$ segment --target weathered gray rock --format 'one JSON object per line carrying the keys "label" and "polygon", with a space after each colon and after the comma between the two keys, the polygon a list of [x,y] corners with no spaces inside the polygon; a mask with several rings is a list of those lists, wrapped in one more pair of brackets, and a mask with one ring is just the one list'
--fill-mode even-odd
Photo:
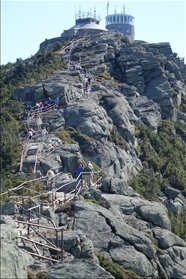
{"label": "weathered gray rock", "polygon": [[134,195],[134,191],[133,191],[132,187],[129,187],[126,180],[125,179],[111,178],[107,178],[102,181],[101,189],[103,192],[115,194],[123,195],[132,196]]}
{"label": "weathered gray rock", "polygon": [[183,200],[180,198],[175,198],[174,200],[170,199],[168,201],[167,200],[165,204],[168,210],[173,214],[177,214],[178,217],[180,215],[185,211],[186,207],[186,202],[185,204],[184,199],[182,196]]}
{"label": "weathered gray rock", "polygon": [[4,241],[1,241],[1,254],[0,252],[1,258],[1,278],[11,278],[9,279],[16,278],[27,278],[27,269],[28,265],[33,264],[34,260],[26,251],[22,251],[21,249],[14,245],[9,243],[5,243]]}
{"label": "weathered gray rock", "polygon": [[65,278],[72,279],[76,279],[83,278],[81,279],[90,278],[100,278],[106,279],[104,278],[110,279],[114,279],[114,277],[97,264],[91,262],[85,259],[80,259],[82,260],[75,260],[69,263],[63,263],[55,265],[53,269],[50,273],[46,275],[45,279],[58,279],[62,278],[61,275]]}
{"label": "weathered gray rock", "polygon": [[165,187],[164,194],[170,199],[174,199],[182,192],[179,190],[175,189],[171,187],[167,187],[166,189]]}
{"label": "weathered gray rock", "polygon": [[19,213],[19,209],[17,205],[13,201],[9,201],[11,202],[1,203],[1,214],[6,215],[15,215],[13,214]]}
{"label": "weathered gray rock", "polygon": [[[140,276],[149,277],[151,277],[154,271],[153,267],[151,264],[143,254],[135,250],[135,248],[130,245],[126,242],[127,243],[122,243],[122,246],[114,248],[113,250],[112,247],[109,251],[112,260],[122,266],[123,266],[123,268],[132,270],[137,274]],[[155,272],[154,276],[157,276],[157,272]]]}
{"label": "weathered gray rock", "polygon": [[12,228],[16,228],[17,226],[16,222],[11,218],[13,217],[6,215],[2,215],[1,213],[0,218],[0,224],[6,224],[10,226]]}
{"label": "weathered gray rock", "polygon": [[99,107],[96,103],[92,102],[86,103],[88,102],[84,101],[78,106],[70,107],[65,110],[65,114],[64,115],[66,122],[66,127],[73,126],[71,127],[77,128],[84,134],[97,140],[105,141],[105,140],[110,134],[109,130],[112,128],[112,120],[108,117],[106,112],[103,108]]}
{"label": "weathered gray rock", "polygon": [[17,228],[16,230],[14,223],[12,228],[12,224],[8,225],[4,223],[2,223],[0,224],[1,234],[1,241],[5,242],[3,243],[13,244],[17,244],[18,240],[18,233]]}
{"label": "weathered gray rock", "polygon": [[148,204],[144,205],[140,205],[136,206],[136,212],[142,216],[143,216],[144,219],[149,221],[153,223],[152,224],[159,226],[165,229],[171,230],[171,226],[170,221],[167,214],[167,211],[163,204],[157,203],[149,203],[149,206]]}
{"label": "weathered gray rock", "polygon": [[[174,245],[181,246],[186,246],[185,240],[184,242],[180,237],[179,237],[174,234],[168,230],[162,230],[158,228],[154,228],[156,229],[153,229],[153,233],[155,238],[157,239],[161,249],[167,249],[174,246]],[[186,253],[186,249],[185,247],[185,251]]]}
{"label": "weathered gray rock", "polygon": [[[72,200],[75,204],[75,218],[62,214],[59,218],[48,212],[43,212],[61,225],[69,225],[73,230],[64,233],[65,253],[64,257],[67,265],[63,264],[55,265],[48,278],[60,278],[64,273],[69,278],[83,278],[88,274],[89,278],[113,278],[98,266],[94,251],[103,252],[114,261],[126,268],[132,270],[142,277],[151,279],[184,278],[186,273],[186,261],[185,242],[171,232],[171,225],[167,215],[167,209],[160,203],[155,203],[140,199],[138,194],[128,187],[128,182],[132,175],[138,174],[142,168],[137,149],[138,143],[135,133],[135,123],[142,122],[158,133],[158,127],[164,119],[178,121],[186,127],[185,111],[179,112],[177,108],[182,102],[182,96],[186,95],[184,80],[186,73],[186,69],[167,42],[150,44],[143,41],[132,41],[127,37],[118,32],[106,32],[99,37],[93,36],[74,43],[71,54],[72,61],[81,61],[83,67],[88,67],[87,76],[92,75],[91,93],[86,99],[83,95],[86,77],[78,71],[67,71],[57,73],[35,85],[17,89],[12,96],[26,103],[34,105],[40,101],[46,101],[49,95],[52,99],[59,95],[60,100],[60,108],[32,119],[29,124],[36,130],[41,124],[54,132],[69,128],[72,143],[64,144],[54,135],[49,135],[50,147],[48,151],[42,143],[44,152],[39,158],[37,169],[45,175],[48,169],[56,167],[55,173],[63,171],[51,184],[51,189],[63,186],[55,195],[60,195],[62,190],[71,191],[76,185],[75,175],[77,158],[84,158],[91,161],[104,171],[104,178],[100,189],[109,194],[101,194],[100,190],[92,188],[81,190],[81,196],[77,196]],[[177,198],[177,192],[166,189],[165,193],[170,200],[165,199],[165,205],[171,212],[182,213],[185,208],[185,201]],[[18,212],[15,206],[2,204],[1,210],[6,214],[13,214]],[[16,241],[16,237],[12,230],[4,230],[7,242]],[[64,60],[68,60],[68,49],[61,49],[60,53]],[[122,137],[121,143],[114,144],[116,133]],[[176,137],[176,130],[172,129],[168,135]],[[48,239],[55,241],[53,233],[47,234]],[[35,156],[28,158],[30,164],[34,162]],[[46,218],[41,217],[41,221],[46,224]],[[1,226],[12,223],[7,220]],[[91,203],[91,199],[96,200],[95,204]],[[186,142],[186,135],[181,138]],[[49,256],[49,249],[44,253]],[[34,251],[30,244],[29,249]],[[37,140],[36,134],[33,141]]]}
{"label": "weathered gray rock", "polygon": [[[25,103],[30,104],[34,107],[38,102],[43,101],[47,101],[50,96],[52,100],[53,99],[57,96],[59,96],[60,102],[61,105],[65,105],[75,98],[75,94],[79,92],[81,94],[82,94],[82,90],[77,87],[79,86],[76,86],[77,82],[81,81],[80,79],[80,75],[78,71],[73,71],[75,72],[60,72],[43,81],[43,82],[33,86],[28,86],[23,88],[19,88],[14,91],[13,97],[18,99]],[[70,83],[73,86],[69,86]]]}
{"label": "weathered gray rock", "polygon": [[[50,219],[51,219],[56,226],[57,226],[59,222],[58,215],[57,215],[50,209],[43,209],[41,212],[42,215],[47,217],[50,218],[47,220],[45,222],[49,223],[50,225],[51,226],[52,226],[52,222],[49,221],[51,220],[48,220]],[[42,224],[42,219],[41,222]]]}
{"label": "weathered gray rock", "polygon": [[[186,272],[184,267],[185,265],[185,259],[182,258],[180,262],[176,263],[175,264],[174,258],[172,259],[168,254],[164,254],[164,255],[159,256],[159,260],[162,267],[165,272],[166,276],[168,276],[168,278],[179,278],[184,279],[186,275]],[[172,254],[175,256],[174,252]],[[181,249],[180,252],[182,253]],[[170,249],[173,251],[172,249],[172,248]],[[174,267],[174,268],[171,267],[175,266]]]}

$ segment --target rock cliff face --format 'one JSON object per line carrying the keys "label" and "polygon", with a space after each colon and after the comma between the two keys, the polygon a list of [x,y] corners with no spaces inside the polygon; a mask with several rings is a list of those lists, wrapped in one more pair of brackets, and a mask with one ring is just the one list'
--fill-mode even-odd
{"label": "rock cliff face", "polygon": [[[54,98],[59,95],[61,108],[47,116],[42,116],[41,124],[47,125],[50,131],[62,130],[69,127],[77,129],[91,139],[83,144],[79,142],[79,149],[100,167],[101,167],[110,178],[116,178],[121,179],[127,182],[131,175],[138,172],[142,167],[141,163],[136,152],[137,143],[134,124],[141,122],[153,128],[155,132],[163,119],[169,119],[173,121],[182,121],[182,125],[186,125],[186,118],[185,113],[178,112],[177,108],[181,103],[182,97],[186,95],[185,79],[186,75],[186,67],[172,50],[169,43],[165,43],[151,44],[141,41],[130,42],[128,38],[117,32],[107,32],[101,36],[82,40],[75,43],[71,51],[71,61],[77,61],[81,60],[82,67],[86,67],[89,75],[93,77],[91,93],[88,99],[82,98],[86,80],[85,76],[78,71],[73,71],[59,72],[35,85],[17,89],[12,96],[27,104],[35,105],[38,101],[46,101],[48,97]],[[126,142],[124,150],[110,142],[109,138],[114,126],[117,127],[120,134]],[[69,55],[67,48],[62,50],[58,54],[68,61]]]}
{"label": "rock cliff face", "polygon": [[[138,144],[135,134],[135,123],[142,123],[151,127],[155,133],[162,120],[167,119],[180,122],[186,127],[186,112],[181,112],[177,109],[186,93],[186,67],[172,50],[168,42],[153,44],[142,41],[134,41],[132,44],[128,38],[117,32],[108,32],[98,37],[94,36],[75,42],[71,52],[71,62],[81,61],[81,65],[87,69],[87,76],[92,76],[92,82],[90,95],[84,94],[86,76],[78,71],[71,71],[59,72],[35,85],[16,89],[12,97],[33,106],[38,102],[59,96],[60,102],[59,108],[50,113],[38,117],[38,123],[46,126],[51,133],[68,129],[72,133],[79,130],[79,135],[74,135],[74,142],[64,144],[53,136],[58,144],[53,152],[41,160],[38,168],[45,175],[48,169],[52,167],[61,167],[73,176],[77,158],[87,157],[104,171],[105,177],[102,182],[101,189],[104,193],[99,190],[82,192],[80,200],[75,201],[75,216],[74,233],[81,231],[85,234],[89,242],[91,253],[87,252],[81,257],[74,253],[84,248],[75,245],[73,257],[70,267],[64,264],[55,267],[46,278],[57,278],[61,272],[67,273],[68,278],[86,278],[81,274],[95,274],[100,278],[114,278],[98,266],[98,262],[93,250],[100,253],[104,253],[115,262],[127,269],[133,270],[136,274],[145,278],[186,278],[186,253],[185,242],[171,232],[171,227],[165,206],[160,203],[152,203],[140,199],[132,188],[128,186],[128,182],[133,174],[137,175],[143,167],[137,150]],[[122,139],[119,145],[113,144],[111,136],[115,127]],[[85,202],[87,197],[106,203],[106,207]],[[69,58],[68,48],[59,51],[58,55],[62,56],[67,62]],[[82,277],[74,277],[78,268]],[[61,185],[60,177],[55,185]],[[82,258],[78,265],[76,258]],[[68,268],[73,268],[70,276]],[[31,121],[30,126],[38,125]],[[186,203],[180,201],[184,208]],[[72,247],[67,251],[72,253]],[[91,259],[86,254],[91,254]]]}

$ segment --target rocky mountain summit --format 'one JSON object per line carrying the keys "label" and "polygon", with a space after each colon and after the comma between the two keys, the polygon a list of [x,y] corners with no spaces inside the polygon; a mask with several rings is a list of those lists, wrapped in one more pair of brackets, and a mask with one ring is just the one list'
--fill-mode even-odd
{"label": "rocky mountain summit", "polygon": [[[184,240],[172,232],[169,212],[181,214],[186,208],[186,202],[183,190],[166,187],[159,198],[159,202],[145,200],[128,184],[132,177],[139,176],[144,167],[142,158],[138,149],[141,139],[136,136],[136,126],[142,124],[149,126],[154,134],[158,134],[158,128],[164,120],[177,122],[186,127],[186,111],[178,108],[185,102],[186,90],[186,66],[172,50],[169,42],[157,43],[149,43],[142,41],[133,41],[117,32],[105,32],[100,37],[92,36],[79,39],[58,50],[55,54],[68,63],[69,69],[65,71],[59,71],[35,84],[17,88],[12,97],[27,105],[33,106],[42,101],[59,96],[59,107],[47,113],[38,114],[28,123],[34,130],[42,126],[46,127],[56,145],[47,155],[39,159],[36,169],[45,176],[48,170],[52,168],[62,170],[63,174],[56,179],[54,187],[58,188],[68,180],[74,181],[77,159],[80,158],[86,162],[90,160],[94,165],[94,169],[102,171],[103,177],[98,187],[82,188],[80,193],[72,199],[68,205],[71,213],[65,212],[60,203],[54,214],[48,211],[49,216],[55,220],[57,226],[63,225],[68,227],[64,234],[64,259],[62,263],[52,264],[45,260],[36,260],[22,249],[16,248],[17,238],[14,221],[3,215],[11,215],[20,214],[21,210],[18,206],[10,204],[2,204],[1,211],[1,226],[3,230],[2,245],[3,275],[9,277],[13,275],[19,278],[26,278],[27,266],[37,274],[42,271],[46,272],[46,279],[59,278],[117,278],[100,265],[101,255],[125,269],[133,272],[130,278],[167,279],[186,278],[186,244]],[[15,258],[16,266],[14,270],[7,270],[8,263],[5,259],[11,256]],[[86,68],[86,74],[82,71],[70,69],[77,61],[81,63],[82,69]],[[91,77],[91,92],[87,95],[85,88],[87,77]],[[185,145],[186,135],[182,133],[181,140]],[[53,239],[53,235],[48,234],[47,239]],[[7,251],[5,243],[11,247]],[[113,139],[117,136],[119,138],[117,142]],[[174,137],[176,132],[170,131]],[[164,175],[159,173],[160,179]]]}

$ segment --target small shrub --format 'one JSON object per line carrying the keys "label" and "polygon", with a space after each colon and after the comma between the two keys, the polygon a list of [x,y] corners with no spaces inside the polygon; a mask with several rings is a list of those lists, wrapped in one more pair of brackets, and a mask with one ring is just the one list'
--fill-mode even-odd
{"label": "small shrub", "polygon": [[26,278],[31,279],[38,279],[35,272],[30,269],[28,269],[28,277]]}
{"label": "small shrub", "polygon": [[107,271],[111,273],[115,278],[116,279],[141,279],[143,278],[137,275],[132,271],[130,270],[126,270],[121,266],[119,264],[115,263],[110,259],[108,258],[104,255],[100,253],[95,255],[98,257],[100,265],[101,266]]}
{"label": "small shrub", "polygon": [[74,213],[75,207],[75,202],[73,201],[69,201],[61,205],[59,204],[56,210],[55,209],[55,213],[65,213],[69,216],[74,216],[75,212]]}
{"label": "small shrub", "polygon": [[63,144],[66,144],[67,142],[67,144],[72,142],[72,140],[68,131],[69,130],[64,129],[60,131],[58,131],[54,134],[61,140]]}
{"label": "small shrub", "polygon": [[51,272],[47,270],[45,271],[41,271],[37,273],[37,279],[45,279],[46,275]]}
{"label": "small shrub", "polygon": [[126,150],[128,145],[126,141],[120,134],[118,131],[118,130],[116,126],[113,126],[113,128],[110,133],[110,135],[108,139],[113,142],[118,146],[121,148],[125,149]]}

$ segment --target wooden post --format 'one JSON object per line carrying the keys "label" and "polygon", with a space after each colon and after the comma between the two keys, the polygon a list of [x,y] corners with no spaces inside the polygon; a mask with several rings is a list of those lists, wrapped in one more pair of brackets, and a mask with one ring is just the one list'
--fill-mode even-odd
{"label": "wooden post", "polygon": [[63,242],[63,228],[61,231],[61,261],[63,261],[63,251],[64,247]]}
{"label": "wooden post", "polygon": [[[27,230],[29,236],[30,233],[30,224],[29,225],[28,223],[28,227]],[[29,221],[28,219],[29,223],[30,223],[31,217],[31,212],[29,210]]]}
{"label": "wooden post", "polygon": [[[56,245],[58,249],[59,247],[59,242],[58,235],[58,231],[56,230],[55,229],[56,233]],[[59,260],[59,251],[57,251],[57,260]]]}

